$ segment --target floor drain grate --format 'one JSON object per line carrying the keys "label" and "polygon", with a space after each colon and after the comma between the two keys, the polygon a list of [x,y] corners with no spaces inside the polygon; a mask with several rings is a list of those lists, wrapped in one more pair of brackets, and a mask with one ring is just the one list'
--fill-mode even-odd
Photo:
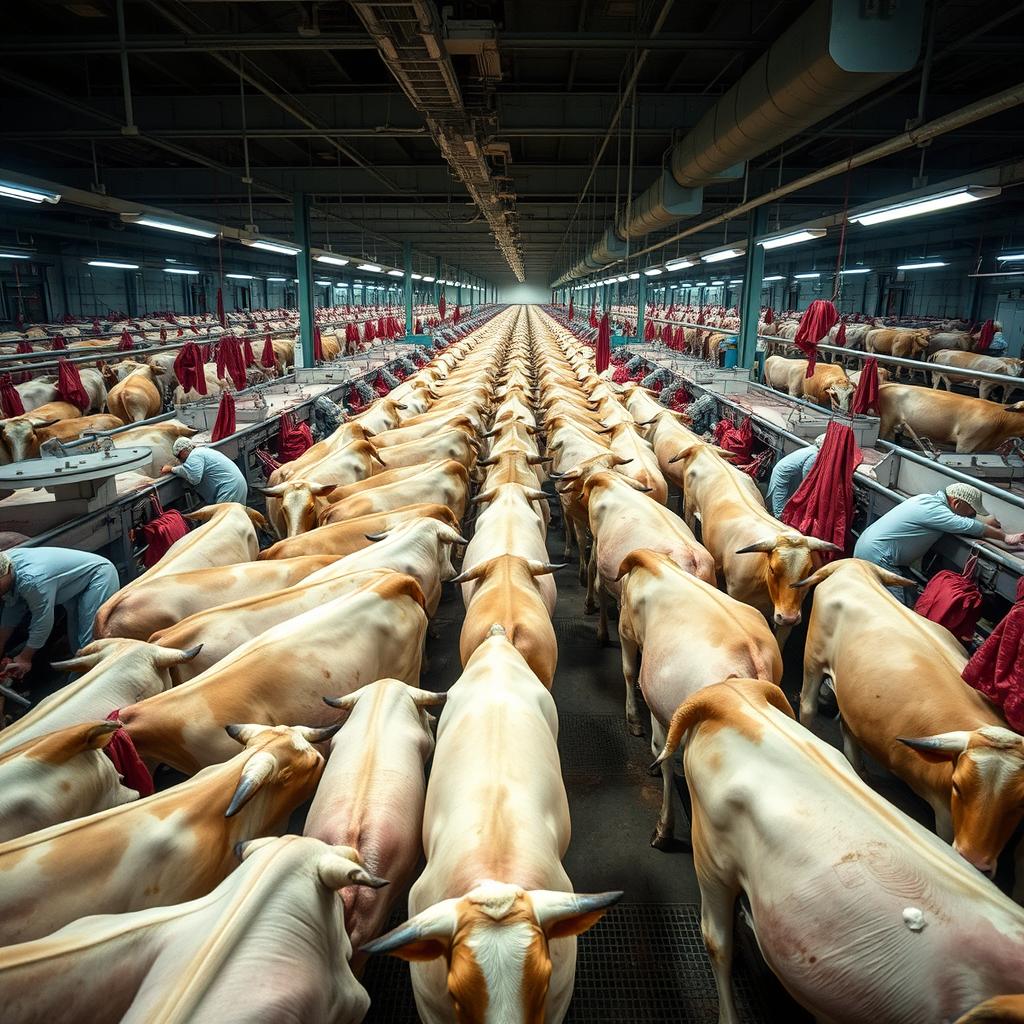
{"label": "floor drain grate", "polygon": [[646,752],[642,744],[630,740],[623,714],[584,714],[562,713],[559,720],[559,749],[564,780],[568,784],[581,778],[635,775],[643,771],[643,758]]}

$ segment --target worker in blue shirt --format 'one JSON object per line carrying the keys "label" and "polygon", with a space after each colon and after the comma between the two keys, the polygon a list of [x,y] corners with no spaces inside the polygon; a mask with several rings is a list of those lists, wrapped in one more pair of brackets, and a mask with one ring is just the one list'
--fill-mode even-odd
{"label": "worker in blue shirt", "polygon": [[773,516],[779,519],[786,504],[797,490],[812,467],[825,436],[821,434],[812,445],[798,449],[778,460],[772,471],[766,496],[766,503]]}
{"label": "worker in blue shirt", "polygon": [[236,502],[245,504],[248,493],[248,486],[245,478],[234,462],[222,453],[210,447],[196,448],[188,438],[179,438],[174,441],[172,451],[180,464],[176,466],[164,465],[162,473],[172,473],[184,479],[196,489],[205,504],[216,504],[226,502]]}
{"label": "worker in blue shirt", "polygon": [[[1024,533],[1005,533],[996,519],[989,514],[983,503],[981,491],[972,485],[957,482],[950,484],[942,491],[914,496],[902,502],[866,528],[858,540],[854,550],[854,556],[872,562],[897,575],[905,575],[905,568],[919,560],[944,533],[997,540],[1012,548],[1020,548],[1024,542]],[[900,588],[890,587],[891,591],[904,603],[908,603]]]}
{"label": "worker in blue shirt", "polygon": [[[119,588],[118,574],[112,563],[101,556],[72,549],[52,547],[33,547],[0,552],[0,597],[3,601],[0,622],[0,673],[16,678],[22,678],[31,668],[34,655],[44,646],[52,630],[56,606],[63,606],[67,614],[69,643],[73,654],[92,641],[93,624],[97,611]],[[13,659],[2,658],[12,632],[26,616],[30,617],[28,637],[24,649]]]}

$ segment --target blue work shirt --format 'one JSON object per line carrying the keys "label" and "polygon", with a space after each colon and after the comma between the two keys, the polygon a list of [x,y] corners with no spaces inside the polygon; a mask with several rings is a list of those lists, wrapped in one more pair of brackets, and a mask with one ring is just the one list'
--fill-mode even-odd
{"label": "blue work shirt", "polygon": [[244,476],[235,464],[221,452],[209,447],[197,447],[192,450],[184,462],[172,467],[171,472],[183,478],[195,488],[206,505],[226,502],[246,503],[248,487]]}
{"label": "blue work shirt", "polygon": [[920,559],[944,533],[982,537],[987,525],[981,520],[958,515],[950,508],[944,491],[933,494],[922,494],[907,499],[866,528],[858,540],[854,550],[855,556],[896,572]]}
{"label": "blue work shirt", "polygon": [[798,449],[778,460],[772,471],[765,501],[776,519],[780,516],[786,504],[795,493],[815,462],[818,452],[817,446]]}
{"label": "blue work shirt", "polygon": [[[117,589],[117,575],[111,562],[101,556],[72,549],[52,547],[18,548],[8,552],[13,570],[13,584],[3,599],[0,626],[14,629],[28,613],[31,617],[27,645],[35,650],[42,648],[52,631],[56,606],[69,606],[79,603],[89,590],[96,592],[96,601],[88,603],[97,606]],[[92,619],[90,615],[87,628],[91,633]]]}

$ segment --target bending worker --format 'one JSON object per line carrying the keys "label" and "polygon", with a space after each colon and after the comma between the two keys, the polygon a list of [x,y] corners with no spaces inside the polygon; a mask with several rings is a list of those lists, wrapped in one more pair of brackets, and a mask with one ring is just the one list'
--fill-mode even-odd
{"label": "bending worker", "polygon": [[71,549],[52,547],[36,547],[0,552],[0,595],[2,599],[2,616],[0,620],[0,657],[5,653],[7,643],[14,629],[26,616],[30,616],[28,638],[22,651],[12,660],[4,658],[0,665],[0,671],[15,678],[22,678],[31,668],[34,655],[44,646],[52,630],[56,606],[63,606],[67,614],[68,637],[72,655],[92,641],[94,617],[101,606],[119,590],[118,574],[112,563],[101,556]]}
{"label": "bending worker", "polygon": [[820,434],[812,445],[798,449],[778,460],[772,471],[766,497],[766,504],[774,517],[779,518],[790,498],[794,495],[814,464],[819,450],[826,435]]}
{"label": "bending worker", "polygon": [[[997,520],[989,514],[983,503],[981,490],[967,483],[953,483],[937,493],[917,495],[902,502],[865,529],[854,548],[855,557],[867,560],[897,575],[904,575],[907,567],[922,558],[943,533],[997,540],[1012,548],[1020,548],[1024,542],[1024,533],[1005,533]],[[902,588],[890,587],[891,591],[906,604],[906,595],[900,592]]]}
{"label": "bending worker", "polygon": [[196,447],[188,438],[178,438],[173,442],[172,451],[180,464],[176,466],[164,465],[161,472],[179,476],[196,489],[205,504],[216,504],[224,502],[236,502],[245,504],[248,494],[248,486],[245,478],[234,462],[222,453],[210,447]]}

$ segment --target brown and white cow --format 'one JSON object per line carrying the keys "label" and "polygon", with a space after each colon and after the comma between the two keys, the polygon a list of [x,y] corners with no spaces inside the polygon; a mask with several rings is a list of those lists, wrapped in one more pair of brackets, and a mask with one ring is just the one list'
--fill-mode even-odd
{"label": "brown and white cow", "polygon": [[888,328],[870,330],[865,336],[865,348],[867,352],[912,359],[923,359],[928,349],[930,338],[928,330]]}
{"label": "brown and white cow", "polygon": [[107,395],[107,404],[110,411],[126,423],[130,423],[148,419],[159,414],[163,405],[162,395],[156,379],[163,372],[161,367],[125,360],[118,366],[118,382],[111,387]]}
{"label": "brown and white cow", "polygon": [[847,376],[845,369],[837,364],[818,362],[812,375],[807,377],[808,359],[790,359],[778,356],[769,356],[765,363],[765,377],[766,383],[790,395],[844,412],[848,411],[856,387]]}
{"label": "brown and white cow", "polygon": [[764,958],[792,996],[819,1020],[850,1024],[873,1020],[902,1024],[955,1020],[986,998],[1019,992],[1024,958],[1024,912],[925,829],[864,784],[837,751],[795,722],[783,692],[766,680],[733,680],[701,689],[676,710],[660,760],[669,758],[685,737],[684,770],[691,797],[693,856],[702,897],[701,928],[718,988],[720,1024],[739,1022],[730,984],[737,896],[746,893],[752,927]]}
{"label": "brown and white cow", "polygon": [[381,466],[388,469],[424,464],[435,461],[453,459],[460,462],[469,469],[473,467],[479,447],[479,442],[463,429],[450,429],[422,439],[380,448],[378,452],[378,456]]}
{"label": "brown and white cow", "polygon": [[192,438],[199,431],[177,420],[166,420],[158,423],[129,428],[111,436],[111,441],[115,447],[148,447],[152,449],[152,456],[149,468],[136,470],[154,478],[162,476],[161,470],[162,466],[175,463],[172,449],[174,441],[180,437]]}
{"label": "brown and white cow", "polygon": [[418,1012],[423,1024],[559,1024],[572,996],[575,968],[575,936],[591,927],[623,894],[575,895],[561,861],[569,842],[569,812],[556,745],[557,717],[553,698],[499,628],[476,651],[450,692],[439,725],[426,799],[423,833],[426,866],[408,897],[411,920],[363,948],[366,953],[388,953],[413,961],[411,969]]}
{"label": "brown and white cow", "polygon": [[[994,357],[971,352],[952,350],[945,350],[934,353],[929,359],[937,368],[931,372],[932,387],[938,389],[944,385],[947,391],[952,391],[953,382],[971,381],[972,378],[959,376],[953,377],[942,372],[941,367],[952,367],[964,370],[974,370],[1020,378],[1024,367],[1024,360],[1010,357]],[[1011,391],[1018,385],[1014,382],[1009,380],[1004,384],[984,379],[976,379],[980,399],[987,399],[996,389],[1001,389],[1002,398],[1004,402]]]}
{"label": "brown and white cow", "polygon": [[52,426],[62,421],[81,418],[81,413],[77,406],[61,401],[56,401],[40,406],[28,413],[0,421],[0,441],[10,462],[16,462],[39,457],[39,440],[36,432],[42,428]]}

